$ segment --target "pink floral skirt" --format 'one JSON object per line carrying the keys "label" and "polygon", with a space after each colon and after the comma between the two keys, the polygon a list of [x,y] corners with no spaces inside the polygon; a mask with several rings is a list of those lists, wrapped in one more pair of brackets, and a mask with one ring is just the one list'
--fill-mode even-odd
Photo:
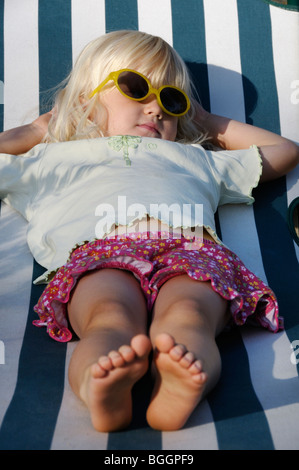
{"label": "pink floral skirt", "polygon": [[67,304],[72,290],[83,275],[90,271],[106,268],[113,268],[131,271],[139,281],[150,311],[159,292],[159,288],[169,279],[175,276],[186,274],[191,278],[200,281],[209,281],[214,291],[229,302],[229,307],[233,322],[238,325],[242,325],[249,320],[274,332],[283,328],[283,320],[278,314],[278,304],[273,291],[251,272],[247,269],[239,258],[227,248],[208,240],[180,238],[163,238],[163,233],[137,233],[100,240],[91,241],[76,247],[72,252],[66,264],[60,268],[45,289],[34,309],[40,319],[33,322],[37,327],[46,326],[49,335],[54,339],[61,342],[69,341],[72,337],[67,318]]}

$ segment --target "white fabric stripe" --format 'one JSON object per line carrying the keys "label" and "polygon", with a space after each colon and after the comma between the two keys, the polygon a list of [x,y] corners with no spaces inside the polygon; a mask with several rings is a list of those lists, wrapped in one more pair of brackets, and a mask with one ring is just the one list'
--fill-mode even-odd
{"label": "white fabric stripe", "polygon": [[27,224],[21,216],[1,201],[0,235],[0,339],[4,344],[5,351],[4,364],[0,364],[0,423],[1,423],[14,392],[18,374],[18,362],[27,320],[28,310],[30,299],[33,261],[26,242],[26,236]]}
{"label": "white fabric stripe", "polygon": [[[299,130],[298,126],[299,118],[299,63],[298,59],[299,55],[299,12],[281,11],[274,7],[270,7],[273,41],[273,52],[275,73],[277,85],[280,117],[281,131],[282,135],[291,139],[299,144]],[[294,199],[299,196],[299,166],[294,171],[287,176],[287,189],[288,205]],[[294,242],[297,258],[299,260],[299,246]]]}
{"label": "white fabric stripe", "polygon": [[184,429],[173,432],[162,432],[162,449],[165,450],[177,449],[192,450],[217,450],[219,449],[215,425],[211,411],[207,401],[205,399],[196,409],[191,416],[186,427]]}
{"label": "white fabric stripe", "polygon": [[210,90],[211,110],[214,113],[231,117],[240,121],[244,121],[245,113],[241,70],[238,23],[237,5],[235,0],[223,2],[223,0],[204,0],[205,29],[206,39],[206,49],[208,68],[208,73]]}
{"label": "white fabric stripe", "polygon": [[87,43],[101,35],[105,34],[105,0],[72,0],[72,45],[73,63],[74,63],[79,54]]}
{"label": "white fabric stripe", "polygon": [[75,396],[69,384],[68,377],[68,373],[69,361],[78,342],[72,342],[67,344],[67,350],[65,372],[65,382],[64,393],[58,418],[51,446],[51,450],[68,450],[72,449],[81,450],[107,450],[108,433],[100,433],[95,430],[92,425],[87,407]]}
{"label": "white fabric stripe", "polygon": [[38,61],[38,0],[27,0],[25,3],[18,0],[5,1],[4,16],[4,102],[5,106],[4,125],[4,129],[8,129],[31,121],[38,116],[39,110],[39,84]]}
{"label": "white fabric stripe", "polygon": [[[95,449],[106,450],[108,435],[96,432],[91,425],[90,419],[87,408],[76,397],[70,387],[68,380],[68,366],[70,358],[76,343],[71,343],[67,345],[67,352],[65,374],[65,382],[64,393],[56,425],[51,447],[52,450],[78,449],[83,450]],[[105,33],[105,0],[72,0],[72,51],[73,63],[87,43]],[[69,413],[70,408],[75,412]]]}
{"label": "white fabric stripe", "polygon": [[[228,116],[245,123],[245,110],[240,53],[237,7],[235,0],[224,2],[218,0],[211,2],[204,0],[206,40],[206,45],[211,104],[211,111],[218,114]],[[253,206],[235,205],[220,207],[218,211],[223,241],[241,258],[247,267],[263,280],[267,282],[262,260],[258,236],[254,217]]]}
{"label": "white fabric stripe", "polygon": [[[220,0],[209,1],[204,0],[204,5],[207,57],[211,107],[212,112],[245,122],[245,111],[240,54],[238,20],[237,4],[235,0],[224,2]],[[220,207],[218,212],[221,228],[223,242],[239,256],[247,266],[266,282],[266,278],[260,253],[260,248],[252,206],[242,207],[236,206]],[[246,250],[244,250],[244,240],[246,240]]]}
{"label": "white fabric stripe", "polygon": [[218,209],[220,223],[223,242],[235,253],[239,256],[246,266],[252,271],[267,284],[267,280],[262,260],[258,236],[255,223],[253,208],[254,206],[234,205],[232,206],[223,206]]}
{"label": "white fabric stripe", "polygon": [[173,44],[172,19],[171,0],[149,0],[138,0],[138,18],[139,30],[146,32],[150,34],[160,36],[167,42],[171,45]]}
{"label": "white fabric stripe", "polygon": [[281,126],[282,135],[296,141],[299,145],[299,131],[298,127],[299,113],[299,17],[299,13],[280,10],[274,7],[270,7],[272,29],[273,51],[273,56],[278,95]]}
{"label": "white fabric stripe", "polygon": [[[298,439],[292,439],[292,436],[298,435],[298,421],[299,405],[298,401],[299,393],[299,385],[296,365],[292,364],[291,357],[292,349],[286,333],[272,334],[264,330],[258,330],[254,336],[251,331],[246,329],[242,329],[242,336],[249,358],[252,384],[259,400],[264,410],[270,428],[274,446],[278,450],[299,449],[299,444]],[[263,348],[263,352],[261,355],[261,344]]]}

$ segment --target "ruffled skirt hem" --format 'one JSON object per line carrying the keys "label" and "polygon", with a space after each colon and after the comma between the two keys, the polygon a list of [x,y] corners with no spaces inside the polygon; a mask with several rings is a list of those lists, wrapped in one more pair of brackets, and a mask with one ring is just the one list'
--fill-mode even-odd
{"label": "ruffled skirt hem", "polygon": [[273,332],[283,329],[283,319],[279,316],[277,300],[272,290],[250,271],[246,268],[240,259],[235,254],[225,247],[207,240],[194,239],[191,241],[183,237],[175,239],[163,239],[159,233],[156,238],[146,236],[146,234],[135,234],[125,237],[116,237],[112,239],[97,240],[85,243],[73,250],[67,263],[59,269],[54,277],[45,289],[34,309],[39,316],[39,320],[35,320],[33,324],[39,327],[46,326],[48,334],[57,341],[64,342],[70,341],[72,336],[67,317],[67,305],[72,291],[82,276],[88,272],[106,268],[113,268],[131,271],[139,281],[147,303],[148,310],[151,310],[160,288],[167,280],[175,276],[186,274],[195,281],[210,282],[211,286],[223,299],[227,300],[232,317],[232,321],[237,325],[243,325],[247,322],[259,325]]}

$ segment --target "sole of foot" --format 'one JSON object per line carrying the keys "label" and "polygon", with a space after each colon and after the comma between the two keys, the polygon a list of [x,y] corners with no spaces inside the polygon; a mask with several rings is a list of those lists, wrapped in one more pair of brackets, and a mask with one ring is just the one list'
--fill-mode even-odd
{"label": "sole of foot", "polygon": [[133,385],[145,374],[148,368],[148,357],[152,347],[151,343],[148,337],[144,335],[137,335],[131,340],[131,344],[122,346],[116,351],[111,351],[105,356],[100,357],[97,363],[93,364],[86,372],[85,380],[81,387],[81,397],[88,407],[93,425],[96,430],[102,432],[110,432],[122,429],[126,427],[130,424],[132,417],[132,400],[131,393]]}
{"label": "sole of foot", "polygon": [[150,404],[147,411],[147,420],[149,425],[154,429],[168,431],[181,429],[185,424],[191,414],[202,398],[208,376],[203,370],[203,366],[200,360],[196,358],[192,352],[188,351],[184,345],[177,344],[172,336],[164,333],[156,336],[153,363],[153,372],[155,383]]}

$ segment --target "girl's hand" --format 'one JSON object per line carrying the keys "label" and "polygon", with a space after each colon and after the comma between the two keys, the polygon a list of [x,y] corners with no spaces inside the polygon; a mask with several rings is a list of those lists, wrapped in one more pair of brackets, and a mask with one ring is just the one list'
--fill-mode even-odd
{"label": "girl's hand", "polygon": [[195,122],[199,124],[199,126],[205,128],[205,122],[208,118],[209,114],[201,105],[198,101],[194,101],[193,104],[195,110],[195,114],[194,118]]}
{"label": "girl's hand", "polygon": [[246,149],[253,145],[259,147],[263,163],[263,169],[261,181],[265,181],[275,179],[286,174],[299,164],[299,146],[295,143],[281,136],[260,128],[224,117],[212,114],[206,111],[198,104],[196,108],[196,120],[207,132],[213,144],[219,148],[227,150],[233,150]]}

